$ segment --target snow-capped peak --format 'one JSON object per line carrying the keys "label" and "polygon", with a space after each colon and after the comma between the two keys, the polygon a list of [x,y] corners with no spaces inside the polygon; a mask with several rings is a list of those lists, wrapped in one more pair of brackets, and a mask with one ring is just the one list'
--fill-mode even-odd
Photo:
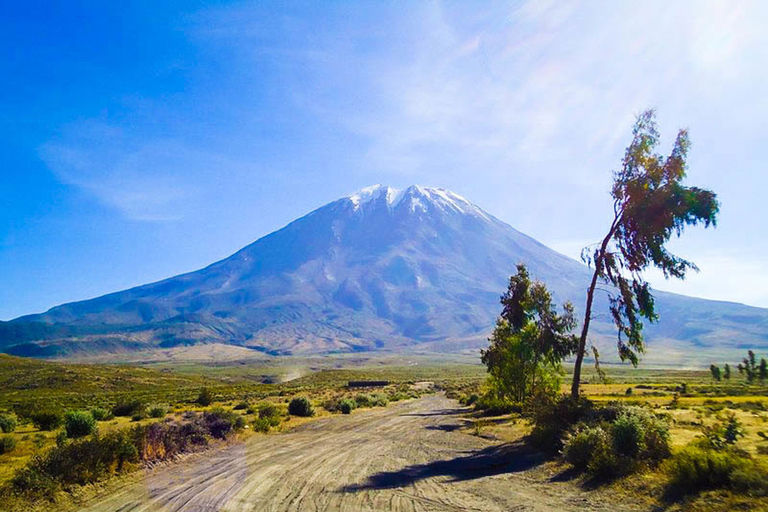
{"label": "snow-capped peak", "polygon": [[413,185],[401,191],[385,185],[378,184],[360,190],[347,198],[354,206],[355,210],[368,203],[383,199],[390,208],[394,208],[407,199],[409,207],[413,212],[419,209],[425,211],[427,203],[443,210],[466,214],[478,214],[488,219],[488,215],[479,208],[460,195],[445,189]]}

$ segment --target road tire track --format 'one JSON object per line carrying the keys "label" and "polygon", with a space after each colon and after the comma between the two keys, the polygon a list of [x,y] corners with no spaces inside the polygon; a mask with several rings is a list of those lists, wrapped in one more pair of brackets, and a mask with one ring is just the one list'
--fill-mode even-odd
{"label": "road tire track", "polygon": [[452,401],[439,394],[375,409],[321,419],[284,434],[250,437],[244,442],[190,457],[177,463],[146,470],[143,476],[106,496],[97,497],[83,509],[90,512],[239,512],[262,511],[276,512],[365,511],[427,512],[438,511],[539,511],[590,510],[594,511],[641,510],[580,489],[572,482],[553,481],[540,464],[541,459],[529,451],[456,431],[462,410]]}

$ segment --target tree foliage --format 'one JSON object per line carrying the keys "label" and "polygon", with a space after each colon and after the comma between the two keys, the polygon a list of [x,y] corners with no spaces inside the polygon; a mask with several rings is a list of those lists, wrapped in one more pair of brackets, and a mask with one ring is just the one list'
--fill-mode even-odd
{"label": "tree foliage", "polygon": [[608,285],[611,315],[618,332],[617,346],[620,358],[637,366],[638,355],[644,351],[642,318],[654,322],[657,318],[654,301],[649,285],[642,276],[642,272],[652,266],[661,270],[665,277],[684,278],[688,270],[698,270],[693,263],[671,253],[665,246],[673,234],[680,236],[686,226],[700,224],[706,226],[715,225],[719,207],[715,193],[696,187],[687,187],[681,184],[686,174],[686,160],[690,144],[687,129],[679,131],[670,155],[666,158],[654,152],[659,142],[654,110],[648,110],[639,116],[634,127],[632,142],[626,150],[621,169],[615,172],[611,194],[613,199],[613,219],[607,234],[598,247],[591,252],[586,248],[582,256],[595,270],[588,290],[584,322],[578,348],[572,390],[573,396],[578,396],[581,370],[591,318],[594,294],[598,281]]}
{"label": "tree foliage", "polygon": [[712,376],[715,381],[720,381],[722,377],[721,376],[721,371],[720,367],[714,364],[711,364],[710,369]]}
{"label": "tree foliage", "polygon": [[490,374],[489,381],[495,394],[500,398],[517,402],[523,402],[540,389],[556,389],[559,384],[559,374],[562,360],[573,353],[576,346],[576,337],[569,333],[575,325],[572,305],[566,302],[563,307],[563,313],[559,314],[553,305],[551,294],[543,283],[532,281],[525,265],[517,264],[517,273],[510,278],[508,289],[501,298],[502,311],[490,340],[490,346],[482,352],[482,359]]}

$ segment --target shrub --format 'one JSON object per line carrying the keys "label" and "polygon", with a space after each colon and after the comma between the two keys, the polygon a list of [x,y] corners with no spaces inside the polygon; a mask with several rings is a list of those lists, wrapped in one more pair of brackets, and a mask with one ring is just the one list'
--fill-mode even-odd
{"label": "shrub", "polygon": [[91,414],[96,421],[107,421],[113,419],[114,415],[109,411],[103,408],[95,407],[90,410]]}
{"label": "shrub", "polygon": [[586,469],[591,459],[599,444],[607,444],[607,433],[600,427],[587,427],[567,437],[564,444],[563,454],[566,461],[573,465],[577,469],[582,470]]}
{"label": "shrub", "polygon": [[16,440],[13,436],[9,435],[0,436],[0,455],[4,454],[9,453],[15,449],[16,445]]}
{"label": "shrub", "polygon": [[148,413],[151,418],[164,418],[167,414],[167,407],[160,405],[155,405],[150,407]]}
{"label": "shrub", "polygon": [[206,387],[207,388],[202,388],[196,400],[197,403],[202,406],[207,406],[211,405],[214,401],[214,395],[210,389]]}
{"label": "shrub", "polygon": [[342,414],[350,414],[355,407],[356,407],[356,403],[352,400],[347,398],[345,398],[341,400],[340,399],[338,407]]}
{"label": "shrub", "polygon": [[590,460],[587,466],[587,470],[594,475],[604,478],[610,478],[618,475],[619,473],[628,469],[627,464],[630,460],[621,460],[614,452],[611,440],[607,434],[601,438],[595,446]]}
{"label": "shrub", "polygon": [[366,394],[360,393],[354,398],[355,402],[359,408],[365,408],[372,407],[372,400],[370,396]]}
{"label": "shrub", "polygon": [[237,403],[233,408],[233,410],[246,410],[250,407],[249,406],[248,402],[244,401]]}
{"label": "shrub", "polygon": [[669,457],[671,453],[670,446],[669,422],[665,419],[653,416],[645,424],[645,450],[644,457],[652,462],[659,462]]}
{"label": "shrub", "polygon": [[379,393],[375,393],[371,395],[371,407],[386,407],[388,404],[388,397],[384,394]]}
{"label": "shrub", "polygon": [[124,417],[132,417],[145,411],[145,405],[141,401],[137,400],[134,400],[126,402],[121,402],[115,405],[112,410],[112,414],[115,416]]}
{"label": "shrub", "polygon": [[64,427],[67,437],[73,439],[83,437],[91,434],[95,431],[96,425],[96,421],[89,411],[68,411],[64,417]]}
{"label": "shrub", "polygon": [[691,492],[706,489],[726,487],[730,484],[732,473],[743,464],[742,460],[736,457],[730,451],[719,451],[702,446],[688,445],[673,457],[669,468],[672,486],[686,492]]}
{"label": "shrub", "polygon": [[222,439],[233,431],[242,430],[245,425],[245,419],[240,415],[232,411],[226,410],[220,407],[217,407],[204,413],[204,420],[207,428],[211,436],[215,438]]}
{"label": "shrub", "polygon": [[483,412],[484,415],[489,416],[497,416],[507,414],[514,412],[521,412],[522,410],[521,405],[487,394],[478,398],[474,403],[475,409]]}
{"label": "shrub", "polygon": [[267,402],[263,402],[265,403],[260,404],[258,408],[259,419],[272,418],[279,418],[281,415],[280,409],[277,405]]}
{"label": "shrub", "polygon": [[47,431],[51,431],[56,429],[62,424],[63,418],[61,413],[57,411],[39,411],[32,414],[30,418],[34,426],[40,430]]}
{"label": "shrub", "polygon": [[258,432],[266,433],[270,431],[271,426],[269,418],[258,418],[253,421],[253,429]]}
{"label": "shrub", "polygon": [[611,425],[611,433],[614,452],[619,455],[637,458],[645,448],[645,429],[643,424],[637,415],[624,413]]}
{"label": "shrub", "polygon": [[304,417],[309,417],[314,415],[314,410],[311,403],[308,398],[304,397],[296,397],[291,400],[289,404],[288,411],[290,415]]}
{"label": "shrub", "polygon": [[21,469],[12,480],[12,485],[18,490],[28,494],[52,497],[53,493],[62,486],[91,483],[123,469],[125,462],[138,462],[138,452],[129,435],[125,432],[112,432],[102,437],[96,436],[52,448],[45,456],[34,458],[26,467]]}
{"label": "shrub", "polygon": [[17,425],[16,417],[12,415],[8,414],[0,414],[0,431],[7,434],[12,433],[15,429]]}
{"label": "shrub", "polygon": [[141,410],[143,411],[138,412],[132,416],[131,420],[135,422],[141,421],[147,418],[147,414],[146,410]]}
{"label": "shrub", "polygon": [[563,434],[593,411],[594,407],[591,401],[583,397],[574,399],[569,395],[550,400],[544,400],[532,408],[532,412],[534,427],[531,434],[531,441],[542,449],[556,451],[562,448],[562,440]]}

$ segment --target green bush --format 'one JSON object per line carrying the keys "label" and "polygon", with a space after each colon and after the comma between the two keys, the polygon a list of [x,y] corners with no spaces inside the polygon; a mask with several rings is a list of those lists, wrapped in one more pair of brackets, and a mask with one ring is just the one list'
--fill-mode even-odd
{"label": "green bush", "polygon": [[109,411],[103,408],[95,407],[90,409],[91,414],[96,421],[108,421],[114,418],[114,415]]}
{"label": "green bush", "polygon": [[83,437],[92,434],[96,428],[96,421],[89,411],[68,411],[64,417],[64,427],[67,437],[73,439]]}
{"label": "green bush", "polygon": [[633,461],[617,457],[614,451],[610,437],[606,434],[595,446],[591,457],[587,467],[588,472],[602,478],[611,478],[634,468],[627,466]]}
{"label": "green bush", "polygon": [[147,412],[146,410],[142,410],[132,415],[131,420],[135,422],[141,421],[147,418],[148,417]]}
{"label": "green bush", "polygon": [[244,401],[242,401],[238,403],[233,407],[233,410],[246,410],[250,407],[249,406],[248,402]]}
{"label": "green bush", "polygon": [[112,415],[120,417],[131,417],[144,413],[146,408],[145,404],[138,400],[131,400],[133,401],[121,402],[115,405],[112,410]]}
{"label": "green bush", "polygon": [[388,397],[384,394],[379,393],[375,393],[370,396],[371,400],[371,407],[386,407],[388,404]]}
{"label": "green bush", "polygon": [[254,431],[265,433],[269,432],[269,431],[272,426],[270,422],[269,418],[258,418],[253,421],[253,427]]}
{"label": "green bush", "polygon": [[261,403],[258,408],[258,414],[260,419],[271,418],[280,418],[281,414],[280,408],[276,405],[272,403],[268,402]]}
{"label": "green bush", "polygon": [[356,402],[357,407],[361,408],[365,408],[372,407],[372,400],[370,395],[362,393],[359,394],[354,397],[355,404]]}
{"label": "green bush", "polygon": [[564,444],[563,453],[565,460],[580,470],[585,470],[592,459],[593,455],[601,444],[608,444],[608,434],[600,427],[586,427],[567,437]]}
{"label": "green bush", "polygon": [[0,436],[0,455],[4,454],[9,453],[15,449],[16,445],[16,440],[13,436],[9,435]]}
{"label": "green bush", "polygon": [[113,432],[101,437],[97,436],[55,447],[41,457],[36,457],[25,467],[18,471],[12,481],[12,485],[19,491],[26,494],[51,498],[61,486],[82,485],[95,482],[117,471],[122,471],[125,462],[138,462],[138,452],[129,435],[125,432]]}
{"label": "green bush", "polygon": [[0,414],[0,432],[8,434],[13,432],[17,425],[16,417],[14,415],[6,414]]}
{"label": "green bush", "polygon": [[355,407],[356,407],[356,403],[352,400],[347,398],[345,398],[341,400],[340,399],[338,407],[342,414],[350,414]]}
{"label": "green bush", "polygon": [[291,400],[289,404],[288,411],[290,415],[304,417],[309,417],[314,415],[314,410],[311,403],[308,398],[304,397],[296,397]]}
{"label": "green bush", "polygon": [[743,466],[744,462],[742,458],[729,451],[720,451],[701,446],[688,445],[672,458],[669,468],[672,486],[685,492],[693,492],[706,489],[729,487],[731,481],[731,477],[735,470]]}
{"label": "green bush", "polygon": [[236,412],[224,409],[220,407],[216,407],[204,413],[204,419],[207,429],[214,438],[223,439],[229,434],[234,431],[242,430],[245,426],[245,418]]}
{"label": "green bush", "polygon": [[565,433],[575,425],[591,414],[594,408],[592,402],[583,397],[574,399],[569,395],[550,400],[543,400],[531,409],[534,426],[530,437],[532,442],[542,449],[550,451],[558,451],[563,447],[562,440]]}
{"label": "green bush", "polygon": [[209,388],[202,388],[196,400],[197,403],[202,406],[207,406],[211,405],[214,401],[214,396],[212,392]]}
{"label": "green bush", "polygon": [[167,407],[160,405],[155,405],[150,407],[148,411],[149,417],[154,418],[164,418],[167,414]]}
{"label": "green bush", "polygon": [[474,403],[475,409],[483,412],[483,415],[488,416],[497,416],[516,412],[518,413],[522,411],[522,407],[518,404],[487,394],[478,398]]}
{"label": "green bush", "polygon": [[61,426],[63,419],[61,412],[57,411],[39,411],[32,414],[30,418],[34,426],[40,430],[45,431],[51,431]]}
{"label": "green bush", "polygon": [[637,458],[645,448],[645,428],[640,418],[636,415],[624,413],[611,425],[611,434],[614,452],[618,455]]}

